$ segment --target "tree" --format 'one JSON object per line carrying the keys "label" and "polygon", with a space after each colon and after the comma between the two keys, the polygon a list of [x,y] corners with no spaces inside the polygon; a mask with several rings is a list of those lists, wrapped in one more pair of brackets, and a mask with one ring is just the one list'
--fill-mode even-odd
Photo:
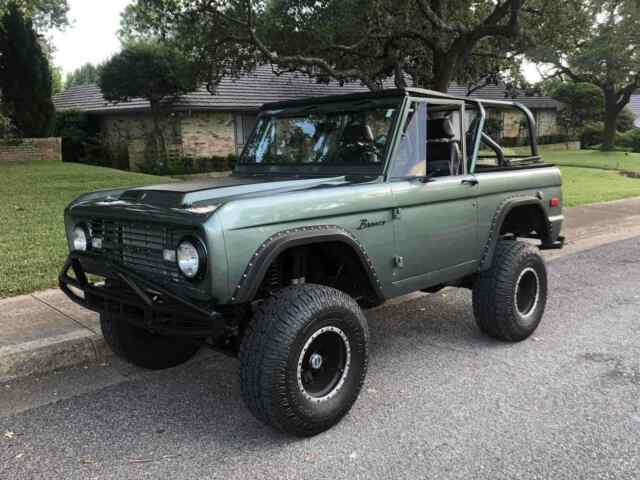
{"label": "tree", "polygon": [[224,76],[236,76],[251,70],[259,63],[272,63],[278,71],[302,72],[321,81],[360,82],[372,89],[379,89],[385,79],[392,77],[399,88],[405,86],[409,75],[414,84],[445,91],[453,80],[471,83],[489,74],[509,68],[517,59],[510,53],[519,50],[514,42],[519,38],[524,0],[295,0],[136,0],[127,10],[123,18],[122,34],[124,38],[153,38],[177,43],[197,60],[206,72],[212,88]]}
{"label": "tree", "polygon": [[49,134],[53,126],[55,112],[51,98],[52,92],[52,83],[50,66],[34,29],[32,21],[27,19],[17,5],[12,4],[0,23],[0,86],[2,110],[11,120],[19,135],[30,137],[43,137]]}
{"label": "tree", "polygon": [[62,71],[60,67],[51,66],[50,71],[51,78],[52,84],[52,95],[56,95],[60,93],[64,90],[64,83],[62,77]]}
{"label": "tree", "polygon": [[567,79],[577,83],[584,82],[592,83],[601,89],[604,99],[604,129],[603,150],[612,150],[615,145],[616,126],[618,117],[630,100],[632,95],[640,86],[640,7],[636,0],[586,0],[582,2],[571,3],[571,14],[557,17],[555,25],[565,25],[566,35],[546,35],[549,40],[543,47],[538,46],[529,53],[534,60],[548,63],[552,66],[557,77]]}
{"label": "tree", "polygon": [[586,123],[597,121],[601,118],[604,108],[604,97],[602,92],[599,87],[590,83],[582,83],[564,82],[556,80],[544,86],[546,93],[554,99],[562,103],[562,109],[559,111],[558,120],[560,124],[565,130],[569,137],[575,138],[579,129],[585,126]]}
{"label": "tree", "polygon": [[68,25],[68,20],[67,16],[69,9],[68,0],[13,0],[9,2],[2,0],[0,3],[0,18],[2,17],[13,8],[17,8],[25,17],[32,20],[37,29],[59,28]]}
{"label": "tree", "polygon": [[87,63],[67,75],[65,85],[65,89],[75,86],[95,84],[98,83],[100,67],[89,63]]}
{"label": "tree", "polygon": [[167,152],[161,121],[164,112],[181,95],[194,91],[200,85],[195,66],[176,48],[156,42],[137,42],[126,45],[124,49],[106,62],[101,68],[98,84],[106,100],[116,102],[124,102],[136,98],[143,98],[149,101],[154,124],[154,140],[157,154],[161,156],[160,162],[166,166]]}

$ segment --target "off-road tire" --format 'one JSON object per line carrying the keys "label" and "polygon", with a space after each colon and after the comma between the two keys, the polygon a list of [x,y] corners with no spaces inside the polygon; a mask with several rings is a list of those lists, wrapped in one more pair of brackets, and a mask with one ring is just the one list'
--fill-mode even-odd
{"label": "off-road tire", "polygon": [[[368,359],[368,328],[366,319],[356,301],[341,291],[320,285],[306,284],[282,289],[263,302],[258,308],[244,336],[239,353],[241,389],[244,401],[254,416],[264,423],[277,429],[296,436],[313,436],[328,429],[337,423],[348,413],[358,396],[365,378]],[[313,346],[314,335],[332,328],[343,333],[347,342],[350,359],[340,371],[341,378],[323,399],[311,397],[299,379],[306,345]]]}
{"label": "off-road tire", "polygon": [[152,370],[159,370],[174,367],[185,362],[195,355],[200,348],[201,342],[195,339],[157,335],[135,326],[121,319],[116,315],[109,313],[101,313],[100,318],[101,329],[106,342],[115,354],[126,361],[140,367]]}
{"label": "off-road tire", "polygon": [[[521,341],[527,338],[536,330],[543,316],[547,299],[547,274],[544,260],[536,247],[520,241],[503,240],[498,242],[491,267],[479,275],[473,287],[473,306],[476,322],[480,329],[489,336],[503,341],[514,342]],[[536,292],[528,295],[529,291],[533,292],[533,286],[537,287]]]}

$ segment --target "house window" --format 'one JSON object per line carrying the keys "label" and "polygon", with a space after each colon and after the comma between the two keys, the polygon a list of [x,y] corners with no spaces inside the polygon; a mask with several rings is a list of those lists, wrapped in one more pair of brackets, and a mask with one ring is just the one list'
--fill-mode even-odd
{"label": "house window", "polygon": [[234,116],[234,131],[237,155],[240,155],[245,145],[249,139],[257,121],[257,115],[250,113],[248,114],[238,114]]}

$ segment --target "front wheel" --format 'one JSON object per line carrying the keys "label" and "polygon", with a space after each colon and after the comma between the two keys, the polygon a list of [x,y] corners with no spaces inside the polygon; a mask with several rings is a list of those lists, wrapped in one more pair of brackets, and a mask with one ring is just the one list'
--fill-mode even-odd
{"label": "front wheel", "polygon": [[250,411],[260,420],[273,427],[296,436],[312,436],[328,429],[337,423],[348,412],[359,395],[366,373],[368,357],[368,330],[366,320],[356,301],[343,292],[324,286],[307,284],[283,289],[264,302],[256,313],[244,337],[240,351],[240,373],[243,398]]}
{"label": "front wheel", "polygon": [[491,268],[480,274],[473,288],[473,305],[476,322],[482,331],[492,337],[500,340],[514,342],[526,339],[536,330],[543,316],[547,299],[547,274],[544,261],[537,248],[524,242],[509,240],[503,240],[498,243]]}
{"label": "front wheel", "polygon": [[106,312],[100,315],[101,329],[106,342],[114,353],[128,362],[140,367],[153,370],[159,370],[174,367],[185,362],[195,355],[200,348],[201,342],[190,338],[175,337],[158,335],[133,325],[113,314]]}

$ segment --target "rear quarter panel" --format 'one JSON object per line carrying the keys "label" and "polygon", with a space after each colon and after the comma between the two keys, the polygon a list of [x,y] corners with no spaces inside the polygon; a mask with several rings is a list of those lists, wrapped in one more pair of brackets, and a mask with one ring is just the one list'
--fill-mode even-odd
{"label": "rear quarter panel", "polygon": [[[562,217],[562,182],[560,170],[556,167],[550,166],[539,168],[525,168],[521,170],[476,173],[479,182],[478,203],[478,248],[483,249],[489,239],[490,231],[496,215],[499,211],[501,204],[511,198],[524,196],[531,197],[542,195],[542,203],[549,218]],[[560,198],[561,202],[559,207],[550,207],[549,200],[554,197]]]}

